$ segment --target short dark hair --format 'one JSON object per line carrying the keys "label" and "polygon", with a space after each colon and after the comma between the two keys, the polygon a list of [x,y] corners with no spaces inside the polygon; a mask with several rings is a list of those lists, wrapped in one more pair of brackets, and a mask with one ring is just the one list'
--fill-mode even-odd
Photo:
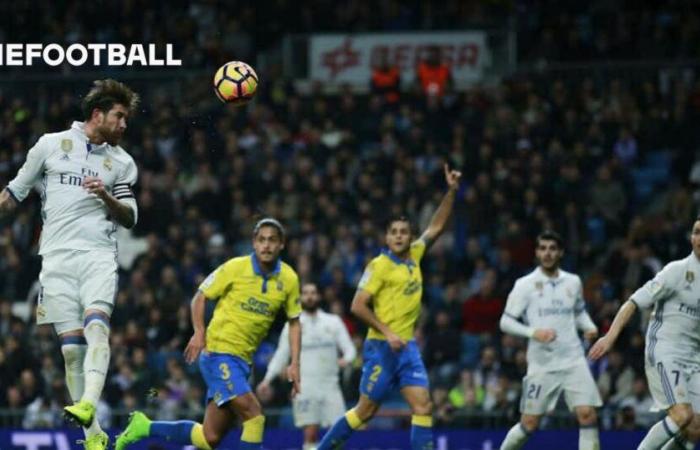
{"label": "short dark hair", "polygon": [[387,231],[388,232],[394,222],[405,222],[409,225],[409,229],[413,234],[413,228],[412,223],[408,216],[404,214],[400,214],[389,217],[385,224],[385,231]]}
{"label": "short dark hair", "polygon": [[262,219],[257,222],[253,230],[253,237],[256,237],[261,229],[264,227],[270,227],[275,228],[278,232],[282,240],[285,240],[286,236],[286,232],[282,224],[277,220],[271,217],[267,217]]}
{"label": "short dark hair", "polygon": [[93,110],[97,109],[106,113],[112,109],[115,104],[120,104],[125,106],[131,113],[134,113],[140,102],[140,96],[124,84],[113,79],[106,79],[102,80],[95,80],[92,87],[81,103],[81,108],[85,121],[91,120]]}
{"label": "short dark hair", "polygon": [[555,241],[560,249],[564,249],[564,242],[561,236],[556,232],[552,230],[544,230],[538,235],[536,239],[536,243],[539,244],[543,240]]}

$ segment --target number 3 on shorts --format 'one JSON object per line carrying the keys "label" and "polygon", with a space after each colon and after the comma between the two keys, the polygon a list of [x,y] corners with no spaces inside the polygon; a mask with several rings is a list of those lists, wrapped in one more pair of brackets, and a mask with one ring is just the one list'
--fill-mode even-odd
{"label": "number 3 on shorts", "polygon": [[375,365],[374,367],[373,365],[371,376],[370,374],[369,380],[376,383],[382,371],[382,367],[379,365]]}
{"label": "number 3 on shorts", "polygon": [[219,366],[220,371],[221,369],[222,376],[221,376],[223,380],[227,380],[229,379],[231,374],[227,363],[221,363]]}

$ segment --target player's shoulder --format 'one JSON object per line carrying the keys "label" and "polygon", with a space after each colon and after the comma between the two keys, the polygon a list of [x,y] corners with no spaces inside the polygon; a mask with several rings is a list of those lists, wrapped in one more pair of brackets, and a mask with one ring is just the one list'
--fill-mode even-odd
{"label": "player's shoulder", "polygon": [[540,278],[538,269],[536,269],[518,278],[517,278],[514,284],[514,288],[517,287],[526,287],[533,284],[537,282]]}
{"label": "player's shoulder", "polygon": [[241,270],[246,267],[251,266],[250,256],[238,256],[229,259],[223,263],[220,267],[225,270],[235,273],[241,273]]}
{"label": "player's shoulder", "polygon": [[389,266],[392,262],[389,256],[383,252],[382,252],[370,260],[366,267],[371,270],[375,272]]}
{"label": "player's shoulder", "polygon": [[110,157],[119,163],[127,167],[131,166],[136,167],[135,161],[131,154],[130,154],[122,147],[118,145],[114,146],[110,146],[109,151]]}
{"label": "player's shoulder", "polygon": [[568,282],[580,283],[582,282],[580,276],[577,274],[560,269],[560,275],[562,279]]}
{"label": "player's shoulder", "polygon": [[281,277],[290,281],[298,281],[298,276],[296,272],[293,267],[284,261],[280,261],[280,277]]}

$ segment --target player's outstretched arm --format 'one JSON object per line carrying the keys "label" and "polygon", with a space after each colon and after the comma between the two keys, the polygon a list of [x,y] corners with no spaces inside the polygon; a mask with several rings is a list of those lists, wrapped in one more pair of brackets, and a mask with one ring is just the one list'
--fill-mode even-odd
{"label": "player's outstretched arm", "polygon": [[16,209],[17,203],[10,193],[7,189],[3,189],[0,193],[0,217],[12,213]]}
{"label": "player's outstretched arm", "polygon": [[380,321],[369,306],[371,301],[372,295],[362,289],[358,289],[352,302],[351,308],[351,312],[364,323],[381,333],[385,336],[392,350],[397,351],[406,346],[406,341],[390,330],[387,325]]}
{"label": "player's outstretched arm", "polygon": [[206,297],[201,291],[197,291],[191,303],[191,318],[194,330],[194,332],[184,352],[185,359],[188,364],[191,364],[196,361],[201,351],[205,348],[206,343],[205,332],[206,334],[204,315],[205,317],[205,309]]}
{"label": "player's outstretched arm", "polygon": [[292,390],[292,397],[301,392],[300,381],[300,361],[301,339],[301,324],[298,316],[288,320],[289,328],[289,343],[291,358],[290,364],[287,370],[288,381],[293,383]]}
{"label": "player's outstretched arm", "polygon": [[637,308],[637,306],[634,301],[627,300],[618,311],[608,332],[606,335],[598,339],[589,352],[589,359],[596,360],[603,356],[612,348],[620,333],[633,315]]}
{"label": "player's outstretched arm", "polygon": [[444,164],[445,179],[448,186],[448,190],[444,196],[439,206],[433,215],[429,225],[420,237],[429,247],[435,241],[443,231],[446,224],[452,212],[454,201],[461,176],[461,172],[454,170],[450,170],[449,165]]}

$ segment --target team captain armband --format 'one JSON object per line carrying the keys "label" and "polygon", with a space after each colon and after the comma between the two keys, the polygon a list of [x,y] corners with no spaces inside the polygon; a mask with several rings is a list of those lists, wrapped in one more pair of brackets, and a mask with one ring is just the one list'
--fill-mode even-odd
{"label": "team captain armband", "polygon": [[112,193],[116,199],[134,198],[133,193],[129,184],[125,183],[118,183],[120,184],[115,184],[113,188]]}

